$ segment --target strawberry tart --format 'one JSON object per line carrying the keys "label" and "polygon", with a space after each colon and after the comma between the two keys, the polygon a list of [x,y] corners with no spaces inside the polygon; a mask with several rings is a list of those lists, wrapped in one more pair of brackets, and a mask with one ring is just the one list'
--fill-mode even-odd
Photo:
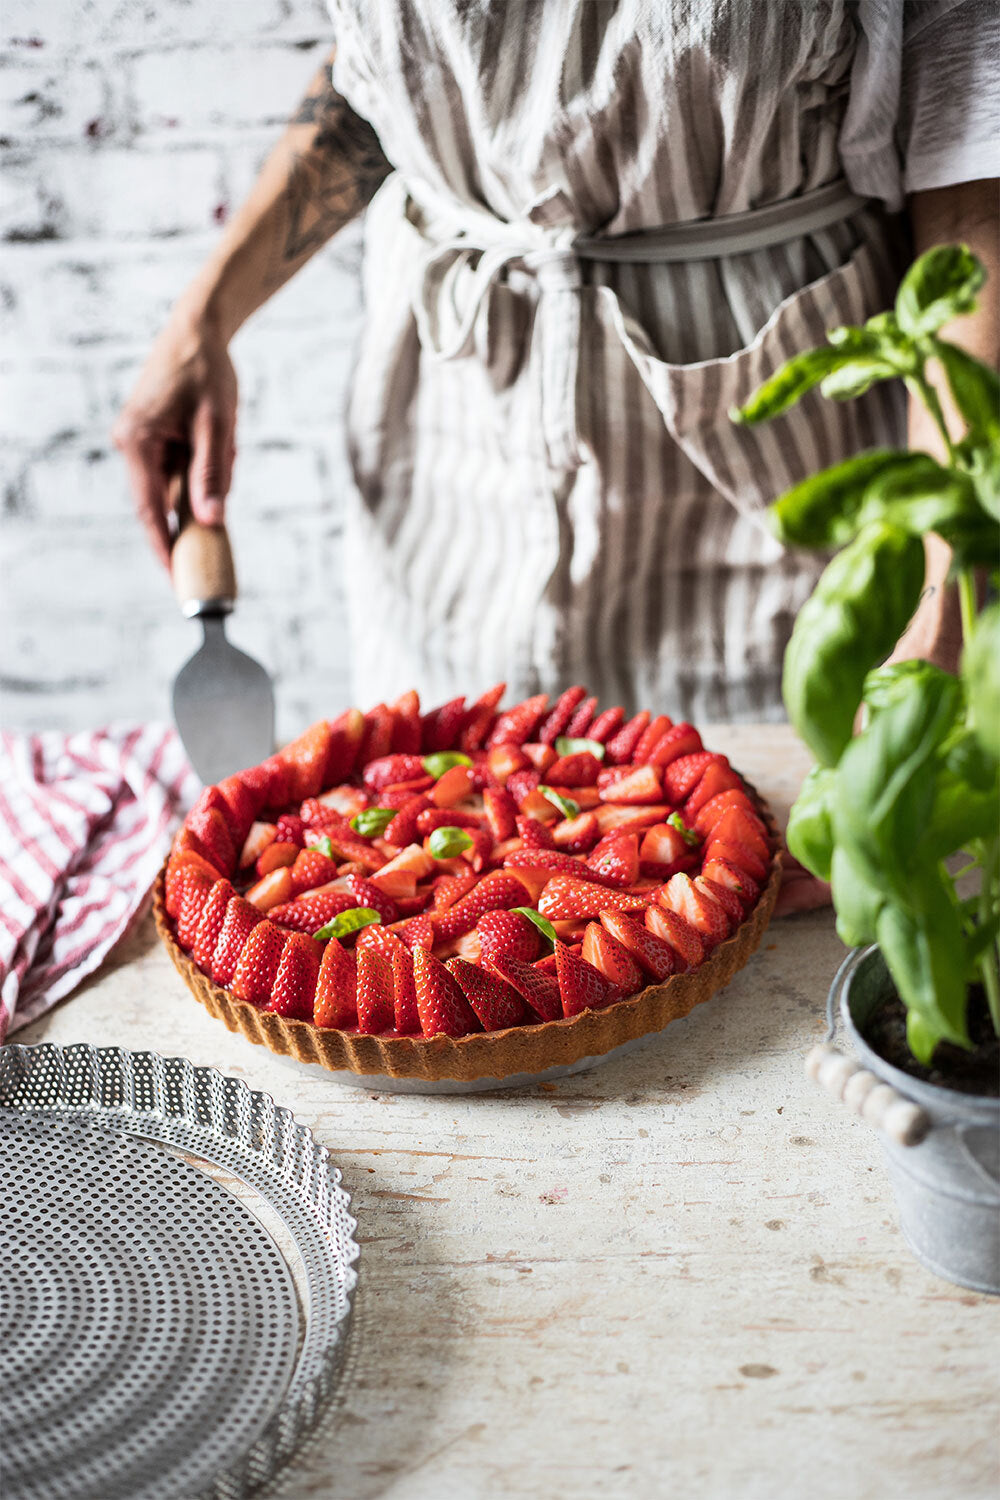
{"label": "strawberry tart", "polygon": [[756,948],[769,919],[781,880],[777,829],[765,806],[724,757],[705,749],[695,727],[644,711],[629,719],[572,686],[552,703],[542,694],[502,710],[502,684],[470,703],[459,697],[422,715],[416,694],[322,722],[261,764],[205,789],[177,836],[157,883],[153,906],[161,937],[192,992],[229,1027],[281,1053],[365,1076],[469,1082],[537,1072],[595,1057],[667,1025],[726,983]]}

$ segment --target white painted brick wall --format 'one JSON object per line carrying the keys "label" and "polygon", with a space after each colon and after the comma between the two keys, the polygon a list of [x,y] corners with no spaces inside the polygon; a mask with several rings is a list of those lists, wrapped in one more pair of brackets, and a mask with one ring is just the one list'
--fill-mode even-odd
{"label": "white painted brick wall", "polygon": [[[173,674],[198,642],[198,628],[179,617],[166,581],[134,522],[121,461],[109,443],[110,426],[173,299],[201,261],[333,41],[323,0],[7,0],[0,14],[0,616],[0,719],[6,727],[88,727],[119,717],[165,716]],[[278,295],[238,337],[233,350],[241,385],[239,452],[230,516],[242,595],[230,636],[265,662],[277,677],[280,733],[287,734],[346,703],[346,636],[340,597],[340,513],[347,479],[342,412],[360,319],[358,230],[352,227]]]}

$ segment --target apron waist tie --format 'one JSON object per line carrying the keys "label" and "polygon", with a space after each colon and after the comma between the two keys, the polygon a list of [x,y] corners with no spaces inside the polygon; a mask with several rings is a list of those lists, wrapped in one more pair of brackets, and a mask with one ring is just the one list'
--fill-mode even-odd
{"label": "apron waist tie", "polygon": [[538,372],[541,423],[550,465],[567,469],[579,464],[576,409],[580,338],[581,260],[653,264],[724,258],[777,245],[826,228],[853,216],[869,201],[853,193],[844,179],[790,199],[733,215],[648,228],[620,235],[580,235],[571,227],[508,222],[474,206],[454,202],[426,204],[422,195],[409,194],[418,210],[427,247],[418,264],[412,302],[422,348],[434,361],[448,361],[474,353],[478,318],[492,290],[512,262],[535,277],[539,290],[532,350]]}

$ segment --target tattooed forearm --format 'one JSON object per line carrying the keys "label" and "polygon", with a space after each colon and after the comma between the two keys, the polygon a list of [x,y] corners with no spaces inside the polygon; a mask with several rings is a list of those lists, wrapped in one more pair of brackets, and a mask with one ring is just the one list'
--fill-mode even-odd
{"label": "tattooed forearm", "polygon": [[284,269],[275,266],[275,273],[284,277],[289,262],[300,261],[325,243],[340,227],[366,206],[391,169],[372,127],[355,113],[326,77],[321,78],[302,102],[289,124],[293,126],[314,125],[314,134],[295,149],[289,162],[287,186],[285,194],[286,228],[281,254]]}

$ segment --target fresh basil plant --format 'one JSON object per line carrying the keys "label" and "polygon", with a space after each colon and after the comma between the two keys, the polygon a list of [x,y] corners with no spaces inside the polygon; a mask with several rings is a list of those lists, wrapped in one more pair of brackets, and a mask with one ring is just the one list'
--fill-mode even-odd
{"label": "fresh basil plant", "polygon": [[[818,759],[791,813],[788,847],[816,876],[831,881],[839,934],[848,945],[879,943],[907,1012],[907,1035],[912,1054],[926,1064],[940,1039],[968,1047],[968,986],[982,982],[995,1029],[1000,1033],[1000,603],[979,607],[976,572],[984,570],[994,597],[1000,580],[1000,381],[997,374],[939,333],[946,321],[973,310],[986,273],[965,246],[942,246],[921,255],[903,278],[893,310],[828,334],[829,345],[791,358],[732,417],[751,424],[779,415],[817,385],[823,395],[842,400],[859,395],[877,381],[898,378],[927,407],[940,433],[945,462],[921,452],[884,450],[863,453],[806,479],[776,501],[770,513],[775,533],[785,545],[839,550],[797,618],[784,662],[783,693],[791,722]],[[959,593],[964,650],[958,679],[921,659],[881,666],[915,612],[925,583],[923,537],[932,531],[949,543]],[[927,365],[937,360],[965,430],[953,439]],[[963,899],[955,880],[975,869],[979,871],[979,892]],[[961,850],[967,857],[962,870],[945,861]],[[861,733],[853,730],[863,704]]]}

